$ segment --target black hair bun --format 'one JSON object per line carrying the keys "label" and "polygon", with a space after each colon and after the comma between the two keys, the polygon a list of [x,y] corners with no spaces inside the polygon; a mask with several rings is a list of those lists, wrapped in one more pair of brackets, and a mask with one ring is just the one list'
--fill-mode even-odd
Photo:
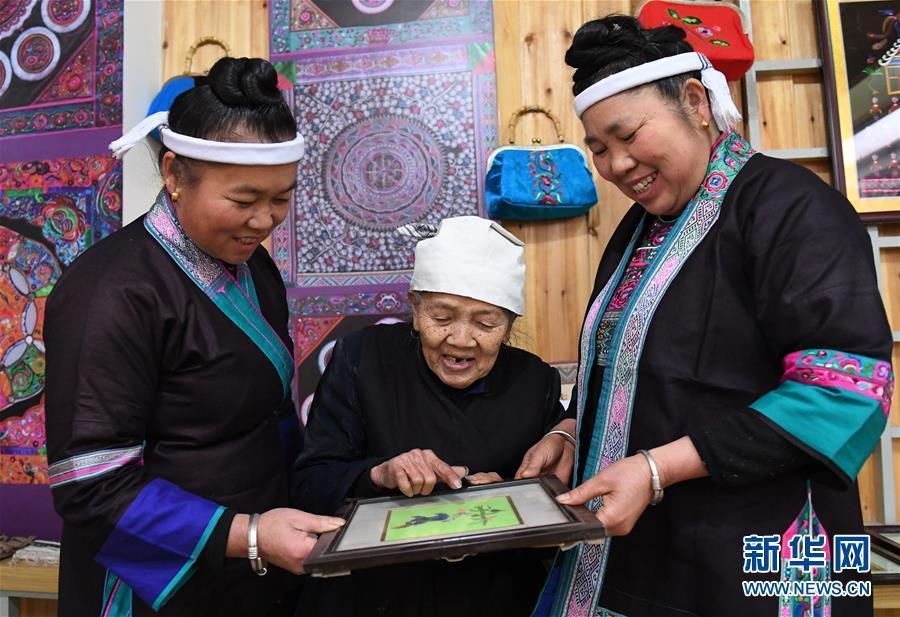
{"label": "black hair bun", "polygon": [[577,89],[580,82],[585,82],[608,66],[614,73],[627,67],[692,50],[684,40],[687,33],[675,26],[665,26],[646,30],[635,17],[623,15],[611,15],[601,19],[587,22],[577,31],[565,56],[566,63],[577,70],[573,77]]}
{"label": "black hair bun", "polygon": [[282,96],[277,87],[278,79],[277,73],[270,62],[257,58],[235,58],[225,57],[216,62],[209,71],[206,82],[217,98],[227,105],[236,106],[253,106],[276,105],[282,102]]}
{"label": "black hair bun", "polygon": [[278,76],[274,68],[268,61],[257,58],[231,58],[225,57],[216,62],[207,75],[194,78],[194,87],[183,92],[175,98],[169,111],[169,127],[176,132],[197,138],[225,141],[250,137],[265,142],[279,142],[294,139],[297,133],[296,122],[290,109],[278,89]]}

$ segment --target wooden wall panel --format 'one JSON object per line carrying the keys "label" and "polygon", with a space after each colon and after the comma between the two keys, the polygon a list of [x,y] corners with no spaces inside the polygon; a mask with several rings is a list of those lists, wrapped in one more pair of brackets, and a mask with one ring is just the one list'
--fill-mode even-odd
{"label": "wooden wall panel", "polygon": [[[795,0],[766,0],[762,2],[751,0],[752,39],[757,59],[786,59],[791,58],[791,43],[788,5]],[[796,28],[802,27],[798,24]]]}
{"label": "wooden wall panel", "polygon": [[803,165],[815,173],[825,182],[830,184],[832,174],[830,161],[826,160],[815,160],[811,161],[807,161],[803,162]]}
{"label": "wooden wall panel", "polygon": [[806,73],[793,76],[793,100],[795,112],[795,147],[804,147],[827,148],[828,144],[828,132],[822,90],[822,82],[819,74]]}
{"label": "wooden wall panel", "polygon": [[[575,360],[578,334],[597,263],[608,240],[630,203],[615,189],[598,180],[599,204],[588,215],[566,221],[509,225],[527,244],[526,256],[528,267],[526,315],[517,326],[515,342],[551,361]],[[615,13],[633,14],[640,0],[494,0],[494,10],[501,142],[507,138],[506,124],[512,112],[524,104],[545,104],[560,116],[568,142],[581,143],[583,132],[571,109],[571,73],[562,60],[572,35],[584,21]],[[226,39],[235,56],[267,56],[267,10],[264,0],[166,0],[165,19],[164,73],[167,78],[182,72],[185,53],[194,40],[211,34]],[[814,74],[767,77],[760,80],[760,109],[763,143],[754,146],[774,149],[826,146],[826,135],[820,76]],[[818,56],[812,0],[753,0],[750,6],[757,59],[794,59]],[[892,324],[900,330],[900,251],[887,251],[882,263]],[[878,489],[880,474],[870,459],[859,476],[862,503],[867,520],[879,518]],[[517,139],[523,144],[536,134],[546,141],[554,138],[550,125],[531,116],[520,124]],[[218,50],[211,48],[199,52],[194,69],[203,70],[218,58]],[[811,161],[802,163],[827,181],[831,177],[828,161]],[[900,448],[895,448],[896,494],[900,497]],[[730,86],[740,109],[745,107],[740,84]],[[895,403],[890,423],[900,425],[900,413]]]}
{"label": "wooden wall panel", "polygon": [[[268,57],[268,10],[266,0],[166,0],[164,11],[164,78],[168,79],[184,71],[186,53],[193,43],[203,37],[214,36],[226,42],[231,49],[231,55],[235,57]],[[223,54],[217,46],[206,46],[197,51],[192,68],[194,72],[204,73]]]}
{"label": "wooden wall panel", "polygon": [[14,601],[17,606],[19,612],[17,613],[18,617],[50,617],[58,614],[58,600],[30,598],[18,598]]}
{"label": "wooden wall panel", "polygon": [[[789,49],[789,58],[796,59],[815,57],[819,55],[815,18],[812,0],[786,0],[784,4],[787,29],[787,45]],[[752,4],[761,6],[764,10],[768,10],[768,1],[761,2],[757,0]],[[754,37],[757,31],[754,23]]]}
{"label": "wooden wall panel", "polygon": [[860,471],[857,478],[857,482],[859,487],[860,499],[863,521],[869,521],[880,520],[881,516],[879,504],[879,493],[878,488],[880,481],[880,467],[875,457],[869,457]]}
{"label": "wooden wall panel", "polygon": [[[586,216],[563,221],[507,224],[509,228],[526,243],[526,262],[529,272],[526,287],[526,313],[520,326],[525,346],[540,350],[547,361],[565,361],[576,357],[575,346],[580,326],[580,318],[588,293],[588,244],[590,237],[585,233]],[[498,80],[504,95],[500,98],[501,138],[509,138],[506,121],[519,105],[539,105],[550,109],[561,121],[563,135],[571,142],[580,143],[583,139],[583,132],[577,119],[572,113],[571,70],[563,64],[562,59],[575,30],[582,23],[582,8],[579,2],[546,2],[519,3],[514,39],[510,43],[519,55],[517,80]],[[530,143],[533,137],[540,138],[545,144],[558,141],[552,123],[540,115],[531,114],[521,118],[517,128],[516,143]],[[548,65],[555,63],[555,70],[548,70]],[[519,93],[506,93],[515,88]],[[518,105],[508,106],[514,100]]]}
{"label": "wooden wall panel", "polygon": [[785,74],[759,76],[758,81],[759,108],[762,143],[753,145],[766,149],[827,147],[827,130],[823,99],[821,78],[816,74],[804,73],[795,75]]}
{"label": "wooden wall panel", "polygon": [[[885,307],[891,328],[895,331],[900,330],[900,249],[885,249],[881,251],[880,263]],[[892,447],[894,478],[895,511],[900,517],[900,442],[894,439]],[[900,397],[896,393],[892,401],[888,424],[894,427],[900,426]],[[892,236],[900,236],[900,225],[882,225],[879,230],[881,235]],[[895,343],[893,349],[893,364],[896,375],[900,370],[900,344]],[[866,520],[884,520],[878,504],[880,493],[878,499],[871,507],[874,515]],[[883,481],[880,475],[871,479],[872,490],[876,491]],[[861,497],[864,513],[868,505],[866,498],[861,492]],[[866,464],[875,463],[878,457],[873,455]],[[859,483],[861,490],[866,486],[861,477]]]}
{"label": "wooden wall panel", "polygon": [[761,143],[753,143],[754,147],[766,150],[781,148],[781,144],[794,143],[794,128],[797,122],[796,116],[794,112],[793,79],[791,75],[771,75],[759,77],[757,82],[759,102],[758,106],[760,121]]}

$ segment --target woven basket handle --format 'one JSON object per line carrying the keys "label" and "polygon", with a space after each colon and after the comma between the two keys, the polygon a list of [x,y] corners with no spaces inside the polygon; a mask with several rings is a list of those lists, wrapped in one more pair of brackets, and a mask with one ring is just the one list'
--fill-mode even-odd
{"label": "woven basket handle", "polygon": [[213,36],[207,36],[199,39],[190,46],[185,58],[185,68],[184,75],[191,75],[193,59],[198,49],[201,47],[209,45],[215,45],[221,47],[224,52],[224,56],[230,56],[230,48],[225,42]]}
{"label": "woven basket handle", "polygon": [[[560,122],[556,116],[547,108],[540,106],[524,106],[513,113],[509,123],[509,144],[515,144],[515,131],[519,118],[525,114],[534,113],[542,114],[548,117],[554,124],[559,143],[564,143],[565,139],[563,135]],[[540,144],[542,139],[535,137],[531,139],[533,144]]]}

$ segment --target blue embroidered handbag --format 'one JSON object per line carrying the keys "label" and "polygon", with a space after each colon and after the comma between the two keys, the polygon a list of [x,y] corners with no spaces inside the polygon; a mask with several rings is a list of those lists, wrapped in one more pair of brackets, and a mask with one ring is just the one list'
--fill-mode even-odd
{"label": "blue embroidered handbag", "polygon": [[[489,157],[485,188],[488,216],[493,219],[520,220],[541,220],[567,218],[584,214],[597,202],[598,197],[594,181],[588,168],[586,156],[579,147],[565,142],[558,119],[547,108],[526,106],[514,113],[509,124],[509,145],[494,150]],[[526,113],[542,113],[554,122],[559,144],[542,145],[539,138],[533,138],[531,146],[514,145],[515,128],[519,118]]]}
{"label": "blue embroidered handbag", "polygon": [[[195,83],[194,78],[203,74],[192,72],[193,58],[200,47],[214,45],[221,47],[224,52],[224,56],[230,56],[230,48],[225,42],[215,37],[209,36],[198,40],[189,48],[185,60],[185,70],[182,74],[169,79],[163,85],[160,90],[154,97],[147,112],[147,116],[160,111],[169,111],[175,99],[181,93],[194,87]],[[155,129],[150,133],[156,141],[160,141],[159,129]]]}

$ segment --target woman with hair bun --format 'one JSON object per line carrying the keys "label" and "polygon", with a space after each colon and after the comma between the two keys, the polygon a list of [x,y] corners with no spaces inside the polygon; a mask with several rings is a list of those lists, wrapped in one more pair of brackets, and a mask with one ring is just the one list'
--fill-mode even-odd
{"label": "woman with hair bun", "polygon": [[871,597],[796,595],[748,597],[740,581],[857,581],[867,577],[860,561],[849,560],[839,535],[863,533],[856,476],[884,429],[893,385],[891,362],[892,339],[877,286],[869,238],[847,199],[804,168],[757,153],[733,128],[740,119],[722,75],[684,42],[684,32],[673,26],[646,30],[632,17],[612,16],[585,24],[575,35],[565,61],[574,68],[575,103],[598,174],[634,201],[610,241],[601,260],[582,332],[576,400],[579,432],[573,490],[559,499],[566,504],[586,503],[613,536],[600,545],[582,545],[558,556],[536,613],[544,615],[848,615],[872,614]]}
{"label": "woman with hair bun", "polygon": [[277,269],[261,243],[286,216],[304,147],[291,113],[278,91],[276,70],[266,60],[224,58],[174,101],[170,111],[154,114],[111,145],[118,157],[158,126],[163,146],[159,160],[164,186],[148,213],[83,254],[63,276],[48,300],[45,333],[47,352],[46,412],[50,482],[56,508],[64,521],[60,575],[60,614],[68,616],[169,615],[269,615],[294,609],[278,604],[294,584],[317,533],[336,528],[343,521],[288,508],[287,471],[296,454],[298,430],[289,388],[294,367],[284,287]]}

